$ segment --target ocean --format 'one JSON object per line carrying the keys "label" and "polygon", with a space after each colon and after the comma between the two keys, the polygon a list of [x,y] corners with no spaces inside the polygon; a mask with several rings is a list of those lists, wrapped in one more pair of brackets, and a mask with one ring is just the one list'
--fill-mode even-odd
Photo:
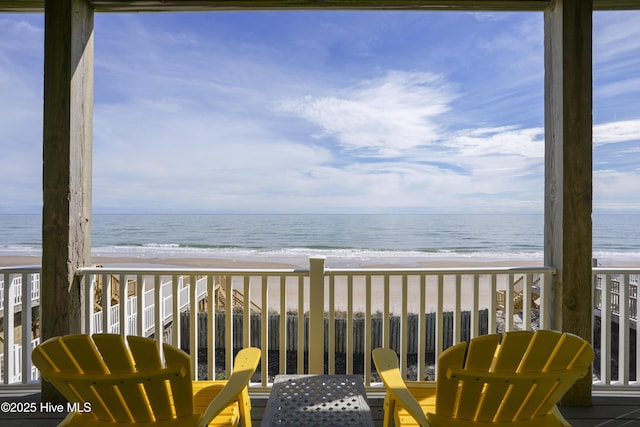
{"label": "ocean", "polygon": [[[514,215],[481,214],[318,214],[154,215],[94,214],[92,228],[92,252],[94,256],[145,258],[197,257],[210,258],[272,260],[305,265],[309,256],[325,256],[329,266],[355,266],[379,263],[410,265],[423,261],[451,260],[512,261],[522,260],[543,262],[543,216],[530,214]],[[640,262],[640,215],[593,215],[593,255],[603,265],[613,265],[619,262]],[[0,256],[41,255],[41,215],[0,215]]]}

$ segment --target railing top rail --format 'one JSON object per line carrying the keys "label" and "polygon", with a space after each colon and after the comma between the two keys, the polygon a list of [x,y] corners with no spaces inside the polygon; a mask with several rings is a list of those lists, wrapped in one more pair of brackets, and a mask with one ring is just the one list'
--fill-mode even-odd
{"label": "railing top rail", "polygon": [[4,267],[0,267],[0,274],[12,274],[33,273],[41,273],[41,265],[33,265],[31,266],[16,266]]}
{"label": "railing top rail", "polygon": [[640,267],[593,267],[592,270],[594,274],[640,274]]}
{"label": "railing top rail", "polygon": [[[285,268],[192,268],[180,267],[176,268],[110,267],[97,267],[93,266],[80,268],[77,273],[82,274],[166,275],[221,275],[244,276],[272,276],[279,275],[292,276],[309,275],[309,269]],[[358,275],[375,274],[380,275],[387,274],[391,275],[408,274],[475,274],[538,273],[543,272],[555,274],[557,268],[548,266],[528,266],[506,267],[493,266],[491,267],[448,267],[440,268],[422,267],[352,268],[339,268],[325,267],[325,273],[329,275]],[[0,267],[0,274],[41,273],[41,266],[18,266],[16,267]],[[628,267],[615,267],[611,268],[593,267],[593,272],[605,274],[610,273],[640,273],[640,268]]]}
{"label": "railing top rail", "polygon": [[530,267],[484,267],[440,268],[345,268],[326,268],[325,273],[329,275],[365,275],[369,274],[380,275],[401,275],[405,274],[414,275],[424,274],[431,275],[440,274],[447,275],[460,274],[464,275],[471,274],[500,274],[519,273],[523,274],[530,273],[547,273],[556,274],[556,268],[547,266],[534,266]]}
{"label": "railing top rail", "polygon": [[144,275],[161,275],[165,276],[176,275],[220,275],[243,276],[294,276],[309,275],[309,269],[262,269],[240,268],[151,268],[129,267],[124,268],[120,267],[85,267],[78,269],[78,274],[114,274],[135,275],[139,274]]}
{"label": "railing top rail", "polygon": [[[281,268],[252,269],[248,268],[152,268],[130,267],[86,267],[78,269],[80,274],[147,274],[151,275],[156,274],[170,275],[175,274],[182,275],[197,274],[246,275],[301,275],[308,274],[309,269]],[[556,268],[547,266],[525,267],[471,267],[437,268],[420,267],[404,268],[336,268],[328,267],[324,270],[329,274],[363,274],[367,273],[384,274],[400,274],[404,272],[411,274],[421,273],[434,274],[462,273],[467,274],[478,272],[489,274],[511,272],[519,273],[528,272],[538,272],[542,271],[556,273]],[[640,274],[640,267],[592,267],[593,274]],[[41,273],[41,265],[31,265],[29,266],[18,266],[0,267],[0,274]]]}

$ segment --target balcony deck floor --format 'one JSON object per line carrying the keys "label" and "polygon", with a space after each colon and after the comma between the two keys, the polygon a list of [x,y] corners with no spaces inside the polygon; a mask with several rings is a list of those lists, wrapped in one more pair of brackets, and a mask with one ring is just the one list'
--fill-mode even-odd
{"label": "balcony deck floor", "polygon": [[[587,407],[561,407],[560,410],[563,414],[574,427],[615,427],[624,426],[629,427],[640,426],[640,396],[597,396],[593,396],[593,406]],[[8,414],[0,411],[0,424],[4,427],[45,427],[56,426],[64,416],[64,414],[46,414],[41,413],[29,414]],[[0,402],[40,402],[40,394],[31,392],[26,394],[22,393],[9,394],[5,391],[0,394]],[[376,426],[382,426],[383,398],[378,394],[369,398],[369,403],[372,409]],[[252,397],[252,405],[253,425],[260,426],[260,420],[266,404],[266,397]]]}

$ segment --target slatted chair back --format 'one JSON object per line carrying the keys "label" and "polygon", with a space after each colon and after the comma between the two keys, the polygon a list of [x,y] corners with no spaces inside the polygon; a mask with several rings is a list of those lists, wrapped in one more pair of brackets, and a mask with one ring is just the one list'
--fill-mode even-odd
{"label": "slatted chair back", "polygon": [[439,356],[434,412],[425,410],[404,381],[398,368],[398,358],[393,350],[380,348],[373,351],[374,362],[387,390],[385,401],[385,426],[390,425],[395,416],[396,425],[414,425],[438,427],[474,427],[494,423],[506,426],[534,427],[569,426],[556,408],[557,402],[576,381],[587,373],[593,360],[593,349],[589,343],[575,335],[544,330],[534,332],[528,331],[507,332],[503,335],[494,334],[473,338],[469,344],[461,343],[447,349]]}
{"label": "slatted chair back", "polygon": [[519,331],[482,336],[471,340],[468,347],[463,343],[446,350],[439,359],[436,406],[436,413],[428,415],[429,420],[434,426],[454,425],[453,420],[460,420],[460,424],[471,422],[483,423],[492,422],[518,425],[547,426],[554,425],[556,415],[552,410],[560,399],[573,384],[587,373],[594,357],[592,348],[589,343],[575,335],[546,330],[535,331]]}
{"label": "slatted chair back", "polygon": [[190,364],[189,355],[171,345],[164,345],[164,356],[167,366],[163,366],[157,343],[151,339],[134,336],[127,336],[128,348],[122,336],[113,334],[97,334],[93,336],[79,334],[52,338],[35,348],[32,355],[33,364],[40,369],[43,378],[50,382],[71,402],[88,403],[92,410],[84,416],[106,422],[127,423],[148,423],[191,418],[197,420],[200,416],[194,413]]}

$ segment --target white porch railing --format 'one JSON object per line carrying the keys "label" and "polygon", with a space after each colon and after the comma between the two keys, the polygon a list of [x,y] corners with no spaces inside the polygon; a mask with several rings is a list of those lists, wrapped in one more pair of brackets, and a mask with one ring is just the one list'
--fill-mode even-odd
{"label": "white porch railing", "polygon": [[[323,260],[319,260],[321,268],[305,270],[283,269],[248,270],[236,269],[147,269],[85,268],[80,272],[85,299],[82,317],[85,331],[93,333],[105,330],[116,333],[154,336],[155,340],[202,351],[191,351],[194,377],[201,378],[225,374],[232,368],[233,347],[256,345],[264,349],[260,385],[267,388],[273,375],[278,373],[309,372],[311,363],[308,353],[309,347],[324,341],[328,362],[324,368],[328,372],[362,373],[368,386],[376,382],[368,355],[378,345],[392,346],[400,355],[402,372],[408,380],[433,377],[438,354],[449,345],[489,331],[547,328],[552,324],[550,294],[554,269],[545,267],[502,268],[348,269],[325,268]],[[594,390],[639,390],[640,383],[630,373],[640,360],[640,352],[630,350],[637,340],[637,279],[640,269],[614,269],[594,268],[594,345],[597,357],[594,366]],[[0,273],[0,296],[2,303],[3,353],[0,357],[2,384],[27,383],[39,380],[31,364],[30,351],[22,351],[21,343],[30,342],[30,349],[39,342],[33,339],[31,328],[31,309],[39,303],[39,269],[19,269],[1,268]],[[227,295],[244,295],[241,308],[229,304],[216,316],[215,290],[219,284]],[[309,313],[316,309],[320,298],[325,339],[315,336]],[[104,312],[96,303],[96,284],[98,279],[108,307]],[[322,299],[310,291],[320,283]],[[118,300],[111,301],[112,287],[117,287]],[[290,347],[290,341],[299,352],[279,351]],[[320,279],[312,277],[312,271],[320,272]],[[347,324],[343,331],[339,325],[338,320]],[[31,292],[32,299],[19,298]],[[31,375],[22,377],[24,371],[32,371]]]}
{"label": "white porch railing", "polygon": [[[638,369],[640,365],[640,349],[638,345],[640,333],[637,323],[639,317],[638,294],[638,278],[640,274],[640,268],[613,268],[593,267],[594,303],[594,348],[596,355],[594,366],[594,390],[614,388],[618,390],[640,390],[640,381]],[[632,366],[636,376],[631,377]]]}
{"label": "white porch railing", "polygon": [[[38,306],[40,302],[40,268],[26,267],[24,268],[0,268],[0,320],[2,324],[2,354],[0,354],[0,377],[2,381],[0,385],[15,383],[27,383],[39,381],[39,374],[31,362],[31,350],[39,343],[38,332],[38,319],[32,319],[32,308]],[[24,351],[22,343],[29,343],[28,351]],[[22,372],[29,372],[31,374],[23,377]],[[30,295],[32,298],[23,298],[23,295]]]}
{"label": "white porch railing", "polygon": [[[82,270],[86,307],[94,307],[96,277],[102,277],[102,295],[111,294],[109,277],[118,277],[120,302],[106,311],[85,310],[84,315],[86,332],[109,330],[116,333],[129,334],[142,330],[155,332],[162,323],[164,334],[153,334],[159,344],[166,341],[174,345],[203,351],[191,351],[194,376],[212,378],[217,375],[227,375],[232,366],[233,349],[254,344],[263,349],[262,365],[271,368],[261,370],[261,385],[267,387],[274,374],[326,371],[332,374],[340,369],[352,374],[358,368],[369,386],[373,381],[369,354],[375,345],[391,345],[401,354],[402,370],[409,379],[433,377],[438,354],[448,346],[470,337],[496,330],[548,328],[551,324],[550,311],[551,268],[401,269],[327,269],[320,258],[319,280],[310,270],[279,269],[261,270],[222,269],[123,269],[87,268]],[[238,315],[232,304],[226,304],[222,320],[216,320],[214,288],[222,284],[226,295],[242,294],[244,298]],[[316,343],[325,343],[328,365],[315,368],[309,354]],[[320,336],[314,335],[313,312],[319,301],[320,305]],[[346,325],[347,334],[335,327],[337,318],[345,319]],[[293,327],[284,314],[273,322],[272,313],[288,313],[294,320]],[[338,340],[344,341],[340,346],[346,356],[335,351]],[[322,287],[319,299],[313,292],[316,286]],[[296,352],[285,351],[293,340]],[[484,325],[480,320],[482,311],[488,312]],[[433,347],[429,360],[424,357],[416,358],[415,354],[427,355]],[[189,313],[186,317],[172,315],[185,310]],[[417,329],[409,331],[411,316]],[[355,322],[363,324],[362,330],[354,329]],[[259,314],[251,314],[255,307],[262,308]],[[122,303],[128,307],[126,311],[119,311]],[[215,359],[222,352],[225,360]],[[418,361],[411,365],[410,355]],[[356,355],[355,347],[363,350]],[[190,283],[196,283],[193,292]],[[216,323],[224,322],[222,329]]]}
{"label": "white porch railing", "polygon": [[[19,344],[13,344],[12,358],[14,363],[8,363],[6,367],[10,368],[7,371],[10,383],[22,383],[22,367],[19,362],[23,360],[23,347]],[[24,381],[29,383],[39,381],[39,372],[35,366],[31,365],[30,374],[28,378]],[[4,360],[4,354],[0,354],[0,376],[4,376],[5,369]],[[32,349],[40,343],[40,338],[36,338],[30,341],[29,349]]]}

